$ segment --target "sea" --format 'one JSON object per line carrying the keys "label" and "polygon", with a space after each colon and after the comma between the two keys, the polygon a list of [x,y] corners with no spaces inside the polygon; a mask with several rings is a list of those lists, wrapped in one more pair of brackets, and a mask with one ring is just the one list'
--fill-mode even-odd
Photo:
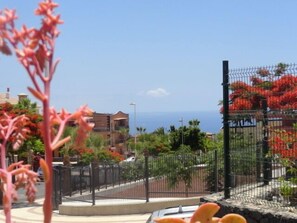
{"label": "sea", "polygon": [[[140,127],[145,128],[147,133],[150,133],[161,127],[168,131],[172,125],[179,129],[182,125],[187,126],[189,125],[189,121],[196,119],[200,122],[199,126],[202,132],[214,133],[218,133],[223,126],[222,121],[222,115],[217,111],[187,111],[183,112],[136,112],[136,127]],[[130,134],[134,135],[136,130],[135,127],[135,114],[130,112],[129,116]]]}

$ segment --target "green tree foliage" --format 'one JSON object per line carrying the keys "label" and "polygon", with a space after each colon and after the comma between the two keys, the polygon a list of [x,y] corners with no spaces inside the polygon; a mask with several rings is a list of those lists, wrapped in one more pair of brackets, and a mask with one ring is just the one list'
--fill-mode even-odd
{"label": "green tree foliage", "polygon": [[174,188],[178,186],[180,182],[184,183],[186,189],[186,193],[188,196],[188,191],[192,184],[192,180],[194,175],[196,171],[195,166],[199,162],[196,155],[194,155],[189,146],[183,145],[180,150],[173,152],[165,154],[160,155],[154,163],[155,165],[153,169],[153,175],[159,177],[165,176],[167,180],[169,188]]}
{"label": "green tree foliage", "polygon": [[106,143],[105,142],[102,136],[99,134],[95,132],[91,132],[90,131],[89,136],[86,141],[86,146],[89,148],[93,149],[96,155],[96,152],[103,149]]}
{"label": "green tree foliage", "polygon": [[258,159],[261,158],[262,154],[260,154],[261,148],[262,147],[258,148],[257,145],[256,138],[255,140],[254,135],[248,132],[243,131],[241,132],[231,132],[230,135],[230,148],[232,164],[232,170],[235,174],[244,175],[248,175],[255,174],[257,165],[257,164],[256,160],[258,155]]}
{"label": "green tree foliage", "polygon": [[212,192],[221,191],[223,190],[224,182],[224,164],[223,159],[224,161],[224,155],[222,147],[221,149],[208,151],[208,152],[204,154],[206,166],[207,172],[206,170],[207,176],[206,174],[205,180],[207,183],[207,189]]}
{"label": "green tree foliage", "polygon": [[195,119],[188,122],[189,126],[182,126],[177,129],[175,126],[170,126],[170,130],[169,132],[170,138],[170,142],[172,150],[177,151],[180,147],[182,144],[187,145],[191,148],[192,151],[197,151],[202,150],[200,151],[205,152],[206,147],[205,146],[205,138],[206,136],[204,132],[201,132],[199,125],[201,123],[197,120]]}
{"label": "green tree foliage", "polygon": [[76,140],[78,128],[76,127],[69,126],[64,129],[63,137],[65,137],[70,136],[70,141],[66,143],[65,144],[61,150],[61,152],[66,158],[70,156],[72,156],[76,154],[81,156],[81,160],[83,158],[85,163],[88,163],[99,157],[100,153],[100,151],[104,149],[105,143],[105,142],[102,136],[95,132],[90,132],[85,142],[85,145],[82,145],[82,148],[78,148],[76,144]]}
{"label": "green tree foliage", "polygon": [[129,137],[129,129],[127,128],[120,127],[122,128],[119,129],[120,139],[123,143],[125,145],[126,142]]}
{"label": "green tree foliage", "polygon": [[223,132],[221,132],[219,133],[214,135],[210,137],[206,137],[205,140],[205,145],[206,151],[221,150],[223,149]]}
{"label": "green tree foliage", "polygon": [[[146,149],[149,153],[149,155],[156,156],[161,153],[165,153],[170,151],[170,146],[169,139],[167,134],[159,134],[155,132],[151,133],[144,133],[138,136],[137,139],[136,150],[135,152],[139,155],[143,154]],[[134,139],[130,139],[128,144],[130,145],[130,148],[134,148]]]}
{"label": "green tree foliage", "polygon": [[137,127],[136,129],[139,134],[142,134],[146,132],[146,128],[141,127]]}
{"label": "green tree foliage", "polygon": [[32,162],[32,157],[28,157],[31,156],[34,154],[44,154],[44,145],[41,139],[34,136],[33,136],[28,139],[29,140],[24,141],[23,145],[20,148],[17,152],[18,156],[19,156],[19,160],[23,160],[29,162],[30,158]]}
{"label": "green tree foliage", "polygon": [[153,133],[159,136],[165,136],[166,134],[164,127],[159,127],[161,128],[157,128]]}
{"label": "green tree foliage", "polygon": [[39,113],[38,112],[38,107],[36,102],[32,103],[29,98],[24,98],[22,99],[15,105],[12,107],[16,110],[22,111],[26,111],[26,113],[33,114]]}
{"label": "green tree foliage", "polygon": [[145,173],[144,166],[144,157],[140,157],[142,158],[138,159],[134,162],[126,162],[120,163],[121,169],[121,177],[123,181],[133,181],[140,180],[144,178],[144,171]]}
{"label": "green tree foliage", "polygon": [[62,137],[65,138],[68,136],[70,136],[70,140],[66,143],[65,143],[63,147],[60,151],[63,155],[74,155],[74,140],[76,136],[77,128],[71,126],[67,126],[64,131]]}

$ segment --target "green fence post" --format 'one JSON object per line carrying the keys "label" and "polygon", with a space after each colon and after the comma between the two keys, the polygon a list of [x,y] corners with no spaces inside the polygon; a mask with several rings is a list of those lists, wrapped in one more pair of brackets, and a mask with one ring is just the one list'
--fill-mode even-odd
{"label": "green fence post", "polygon": [[146,202],[149,202],[149,172],[148,157],[148,151],[146,150],[144,151],[145,163],[145,188],[146,198]]}
{"label": "green fence post", "polygon": [[92,195],[91,193],[92,201],[92,202],[93,207],[96,203],[96,200],[95,195],[96,197],[95,192],[95,166],[93,162],[91,164],[91,189]]}
{"label": "green fence post", "polygon": [[230,198],[231,178],[230,152],[229,137],[229,65],[228,61],[223,61],[223,113],[223,117],[224,147],[224,195],[225,199],[226,199]]}
{"label": "green fence post", "polygon": [[215,149],[214,154],[215,169],[215,192],[218,192],[218,151],[216,150]]}
{"label": "green fence post", "polygon": [[264,159],[263,168],[264,185],[268,185],[269,184],[269,180],[271,176],[270,172],[271,172],[270,158],[267,156],[269,151],[268,140],[268,118],[267,109],[268,111],[267,104],[267,100],[262,100],[263,116],[263,144],[262,142],[263,150],[263,155]]}

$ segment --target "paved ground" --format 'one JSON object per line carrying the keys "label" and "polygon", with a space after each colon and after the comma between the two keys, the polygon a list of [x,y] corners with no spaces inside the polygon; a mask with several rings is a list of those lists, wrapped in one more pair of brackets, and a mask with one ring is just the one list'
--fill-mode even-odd
{"label": "paved ground", "polygon": [[[60,215],[56,212],[53,212],[52,223],[109,223],[145,223],[148,218],[150,214],[145,214],[125,215],[103,216],[70,216]],[[43,214],[41,205],[28,207],[14,208],[12,211],[12,222],[17,223],[43,223]],[[0,212],[0,222],[5,222],[5,217],[2,209]]]}
{"label": "paved ground", "polygon": [[[37,185],[38,192],[37,195],[37,201],[33,204],[27,204],[25,193],[21,188],[18,193],[19,197],[17,202],[13,204],[12,214],[12,223],[43,223],[43,215],[42,206],[43,202],[44,186],[43,182],[39,182]],[[61,215],[58,211],[54,211],[52,217],[52,223],[129,223],[145,223],[150,216],[151,212],[144,214],[115,215],[111,215],[105,216],[102,215],[98,216],[77,216]],[[110,200],[99,200],[104,203],[107,202],[110,206],[114,201],[117,204],[122,204],[122,202],[129,204],[135,202],[138,204],[139,200],[136,201],[132,200],[125,200],[121,201],[117,200],[116,201]],[[0,222],[5,222],[5,216],[2,208],[0,208]],[[153,198],[149,200],[151,201],[155,200],[159,201],[168,200],[168,198],[159,198],[157,199]],[[78,205],[73,201],[69,202],[70,206],[73,205]],[[100,202],[98,200],[95,204],[100,206]],[[179,200],[176,198],[172,198],[169,200]],[[80,203],[80,205],[84,205],[87,203]],[[116,207],[114,211],[121,213],[116,211]]]}
{"label": "paved ground", "polygon": [[[13,205],[12,214],[12,223],[43,223],[43,213],[42,208],[43,198],[43,188],[44,186],[42,182],[37,184],[37,187],[39,192],[35,204],[28,206],[25,196],[23,191],[19,191],[19,199],[17,203]],[[127,222],[136,223],[145,223],[148,218],[149,218],[150,214],[119,215],[107,216],[73,216],[59,215],[58,211],[54,211],[52,217],[52,223],[129,223]],[[1,207],[0,214],[0,222],[5,222],[5,218],[4,213]]]}

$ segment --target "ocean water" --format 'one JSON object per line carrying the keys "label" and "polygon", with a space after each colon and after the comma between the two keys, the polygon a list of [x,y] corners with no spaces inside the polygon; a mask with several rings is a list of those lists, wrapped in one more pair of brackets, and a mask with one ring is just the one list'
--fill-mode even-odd
{"label": "ocean water", "polygon": [[[190,120],[196,119],[200,122],[199,126],[202,132],[218,133],[222,126],[222,115],[217,111],[198,111],[194,112],[192,111],[190,112],[140,112],[136,113],[136,127],[140,127],[145,128],[147,133],[150,133],[157,129],[157,128],[164,127],[165,131],[169,131],[171,124],[178,128],[183,125],[187,127]],[[134,113],[130,113],[129,115],[130,135],[135,133]]]}

